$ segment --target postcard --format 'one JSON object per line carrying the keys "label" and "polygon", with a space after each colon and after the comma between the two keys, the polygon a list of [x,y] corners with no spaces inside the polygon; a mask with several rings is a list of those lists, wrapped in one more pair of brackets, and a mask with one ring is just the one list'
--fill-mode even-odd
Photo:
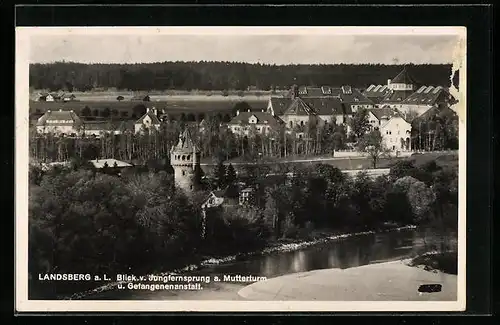
{"label": "postcard", "polygon": [[465,309],[466,173],[466,27],[265,27],[67,27],[20,27],[16,29],[16,145],[15,154],[16,232],[16,311],[23,312],[177,311],[234,312],[327,311],[460,311]]}

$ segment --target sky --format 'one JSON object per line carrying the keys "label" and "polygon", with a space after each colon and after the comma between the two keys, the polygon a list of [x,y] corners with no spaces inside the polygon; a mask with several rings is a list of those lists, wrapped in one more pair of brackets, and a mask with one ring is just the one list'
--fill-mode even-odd
{"label": "sky", "polygon": [[98,35],[62,34],[57,35],[32,35],[30,39],[30,63],[46,63],[58,61],[66,61],[86,63],[139,63],[173,61],[232,61],[268,64],[361,64],[365,63],[382,64],[403,64],[407,63],[420,64],[443,64],[452,63],[453,50],[459,36],[453,35],[346,35],[311,34],[255,35],[243,34],[207,35],[193,34],[185,35],[179,34],[157,35]]}

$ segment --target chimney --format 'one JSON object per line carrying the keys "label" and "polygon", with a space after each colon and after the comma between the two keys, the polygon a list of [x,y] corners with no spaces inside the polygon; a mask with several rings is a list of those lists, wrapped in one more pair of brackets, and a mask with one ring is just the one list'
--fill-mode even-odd
{"label": "chimney", "polygon": [[388,79],[387,81],[387,85],[390,85],[391,83],[391,79]]}
{"label": "chimney", "polygon": [[153,114],[156,115],[157,115],[157,110],[154,106],[152,109]]}
{"label": "chimney", "polygon": [[148,106],[146,109],[146,113],[149,113],[150,110]]}
{"label": "chimney", "polygon": [[240,112],[241,111],[237,110],[236,115],[238,116]]}

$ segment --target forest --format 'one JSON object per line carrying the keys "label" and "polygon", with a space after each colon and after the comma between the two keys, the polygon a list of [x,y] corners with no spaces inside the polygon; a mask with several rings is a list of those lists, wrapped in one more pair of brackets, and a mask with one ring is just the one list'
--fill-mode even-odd
{"label": "forest", "polygon": [[[442,235],[457,228],[458,212],[458,174],[455,167],[432,160],[419,165],[405,159],[391,167],[389,175],[372,179],[362,172],[355,177],[347,176],[335,167],[319,164],[309,167],[294,167],[297,176],[287,183],[285,170],[280,181],[266,182],[265,173],[257,171],[247,181],[262,185],[249,205],[237,206],[232,210],[218,210],[208,216],[212,231],[204,238],[200,235],[202,227],[200,205],[209,189],[229,185],[236,180],[230,166],[217,165],[212,172],[214,181],[205,190],[188,197],[175,189],[172,175],[163,170],[132,170],[119,176],[110,171],[98,171],[84,163],[76,163],[68,168],[54,168],[48,171],[32,166],[29,172],[29,272],[34,280],[41,274],[49,273],[132,274],[150,274],[179,268],[206,258],[258,250],[277,240],[309,238],[317,228],[345,232],[380,228],[385,223],[432,227]],[[30,281],[30,299],[51,299],[98,287],[99,283],[89,282],[71,283]],[[262,168],[257,164],[254,169]]]}
{"label": "forest", "polygon": [[[202,62],[170,62],[123,64],[86,64],[70,62],[60,62],[41,64],[31,64],[29,73],[30,87],[34,89],[46,89],[52,91],[89,91],[99,89],[112,89],[136,91],[166,90],[170,89],[183,90],[245,90],[249,89],[264,90],[287,89],[293,84],[313,86],[329,85],[336,87],[347,85],[363,89],[371,84],[386,84],[388,79],[394,78],[402,69],[403,65],[363,64],[359,65],[347,64],[319,65],[272,65],[235,62]],[[445,87],[450,86],[451,64],[427,64],[425,65],[407,65],[407,68],[416,81],[425,85],[440,85]]]}

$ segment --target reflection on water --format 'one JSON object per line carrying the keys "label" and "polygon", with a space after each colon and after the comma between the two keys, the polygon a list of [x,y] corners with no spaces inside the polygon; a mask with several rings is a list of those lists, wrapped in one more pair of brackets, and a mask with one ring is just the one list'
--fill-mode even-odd
{"label": "reflection on water", "polygon": [[[433,249],[433,245],[437,240],[435,235],[425,231],[406,230],[379,234],[375,234],[353,237],[303,249],[292,252],[278,252],[269,255],[255,257],[245,261],[239,261],[227,264],[210,266],[192,273],[192,274],[219,276],[224,275],[261,276],[270,278],[292,273],[331,268],[338,268],[342,269],[376,263],[408,258]],[[456,245],[456,234],[454,234],[446,241]]]}
{"label": "reflection on water", "polygon": [[332,242],[327,244],[308,248],[297,251],[277,253],[265,256],[256,257],[246,261],[208,267],[196,273],[212,275],[226,274],[264,276],[269,278],[292,273],[331,268],[347,268],[411,257],[432,248],[433,239],[429,234],[415,231],[401,231],[388,233],[365,235]]}

